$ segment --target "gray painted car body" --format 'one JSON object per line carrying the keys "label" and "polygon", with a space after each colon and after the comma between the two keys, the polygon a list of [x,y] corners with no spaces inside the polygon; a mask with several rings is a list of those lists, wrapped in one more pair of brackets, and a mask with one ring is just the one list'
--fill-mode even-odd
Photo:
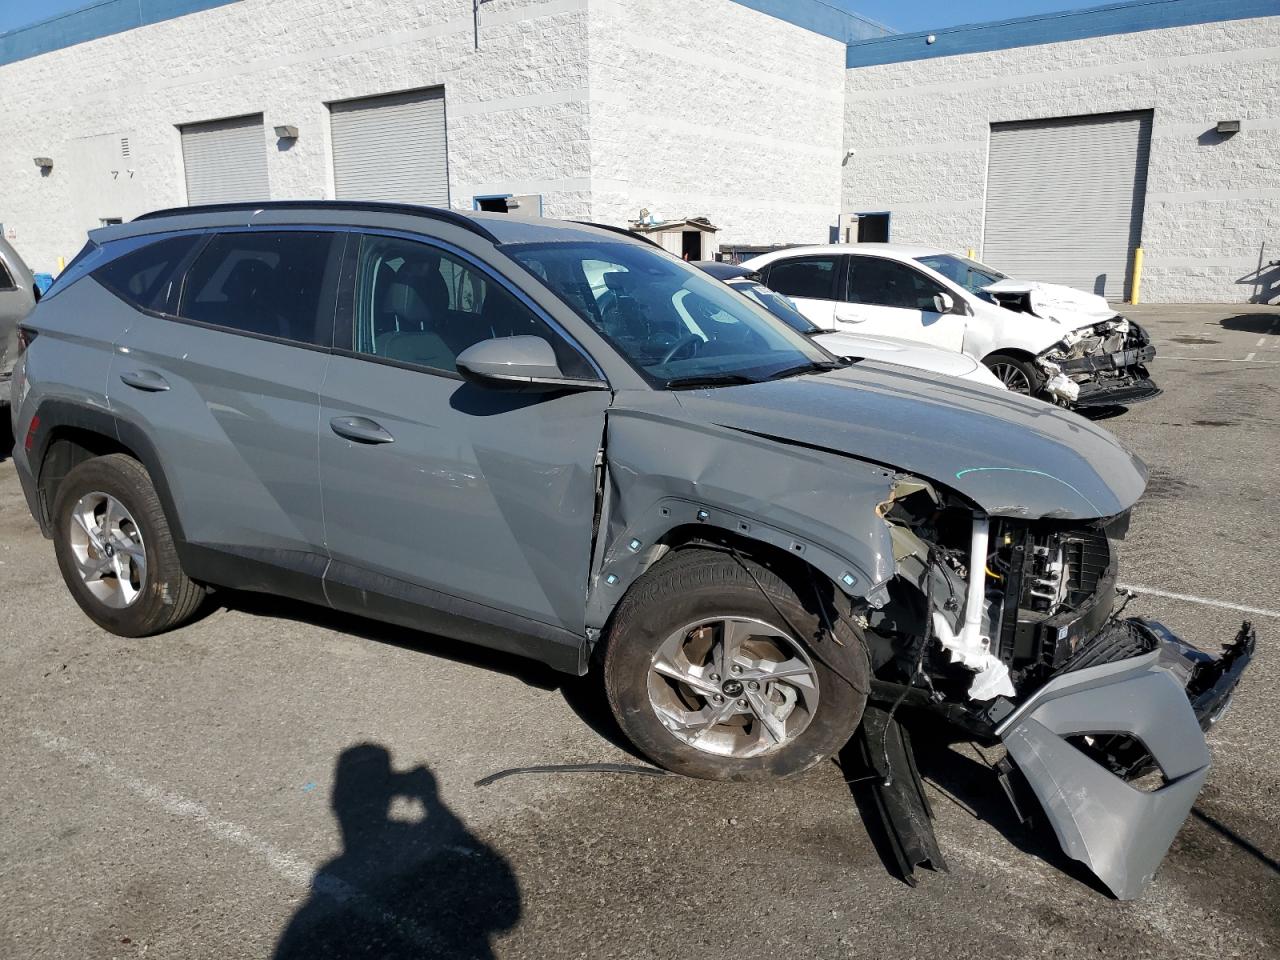
{"label": "gray painted car body", "polygon": [[[877,605],[896,570],[888,527],[877,510],[904,473],[927,480],[994,516],[1093,520],[1122,512],[1139,499],[1146,481],[1146,467],[1102,429],[1071,413],[1034,400],[973,388],[958,380],[865,361],[847,369],[758,384],[672,392],[652,388],[598,332],[504,252],[501,244],[554,239],[638,243],[590,226],[477,215],[475,225],[382,207],[310,206],[198,211],[95,230],[91,240],[107,250],[143,235],[188,230],[298,226],[336,231],[389,232],[438,245],[483,266],[589,358],[609,388],[531,394],[496,390],[454,376],[374,362],[337,346],[301,346],[132,309],[74,264],[29,319],[39,336],[19,365],[26,388],[12,420],[19,443],[14,459],[33,513],[49,531],[39,483],[42,458],[60,424],[90,428],[133,448],[155,479],[189,574],[213,583],[282,593],[542,659],[561,670],[585,673],[589,651],[620,598],[681,528],[711,527],[779,548],[806,561],[846,593]],[[1042,801],[1063,842],[1089,844],[1089,862],[1125,893],[1143,876],[1184,798],[1179,794],[1155,839],[1137,848],[1080,822],[1074,806],[1055,802],[1040,776]],[[1065,747],[1055,716],[1072,702],[1064,695],[1036,700],[1008,726],[1010,748],[1034,771],[1036,752]],[[1178,709],[1157,684],[1125,686],[1130,713],[1166,722]],[[1203,744],[1177,719],[1184,754],[1198,763]]]}
{"label": "gray painted car body", "polygon": [[[35,284],[34,277],[25,263],[6,239],[0,236],[0,264],[5,268],[0,275],[0,406],[7,404],[9,397],[11,372],[16,360],[17,348],[17,329],[19,322],[27,316],[36,303]],[[3,273],[8,275],[9,283],[5,283]]]}

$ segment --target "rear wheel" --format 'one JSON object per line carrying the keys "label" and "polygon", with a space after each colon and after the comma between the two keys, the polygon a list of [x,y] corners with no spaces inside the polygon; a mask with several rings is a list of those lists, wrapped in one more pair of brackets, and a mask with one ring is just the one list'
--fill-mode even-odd
{"label": "rear wheel", "polygon": [[786,777],[807,769],[842,748],[860,721],[868,688],[868,662],[861,635],[847,621],[818,610],[811,590],[803,596],[768,567],[715,550],[692,548],[668,555],[620,603],[605,643],[604,678],[609,703],[622,730],[648,758],[674,772],[709,779],[747,780]]}
{"label": "rear wheel", "polygon": [[986,357],[983,362],[994,375],[1012,392],[1030,396],[1037,396],[1043,387],[1043,379],[1033,365],[1024,359],[1009,354],[997,353]]}
{"label": "rear wheel", "polygon": [[162,508],[147,471],[135,460],[121,453],[85,461],[74,468],[60,484],[53,509],[55,550],[63,579],[82,610],[102,628],[121,636],[138,637],[158,633],[180,625],[194,615],[205,593],[183,573]]}

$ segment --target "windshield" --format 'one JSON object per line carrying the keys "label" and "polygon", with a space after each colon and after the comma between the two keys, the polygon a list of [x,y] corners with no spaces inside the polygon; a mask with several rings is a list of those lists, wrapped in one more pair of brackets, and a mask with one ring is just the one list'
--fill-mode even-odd
{"label": "windshield", "polygon": [[733,289],[738,291],[763,306],[790,327],[800,333],[806,335],[820,332],[821,328],[801,314],[789,298],[754,281],[733,281],[728,285]]}
{"label": "windshield", "polygon": [[961,256],[949,254],[939,254],[915,258],[919,262],[972,293],[982,295],[982,288],[1007,277],[1003,274],[985,265]]}
{"label": "windshield", "polygon": [[700,271],[660,251],[639,244],[604,241],[504,245],[503,250],[533,274],[617,349],[653,386],[673,387],[752,382],[839,365],[830,355],[760,306]]}

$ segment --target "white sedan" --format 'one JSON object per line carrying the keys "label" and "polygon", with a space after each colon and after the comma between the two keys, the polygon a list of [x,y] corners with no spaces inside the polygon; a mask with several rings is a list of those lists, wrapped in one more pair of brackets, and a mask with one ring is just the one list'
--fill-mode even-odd
{"label": "white sedan", "polygon": [[794,329],[810,337],[834,355],[847,358],[855,357],[900,365],[955,377],[1000,390],[1007,389],[1000,379],[981,364],[962,354],[934,348],[921,343],[901,339],[825,330],[800,313],[790,299],[762,285],[754,272],[743,266],[709,261],[694,264],[763,306]]}
{"label": "white sedan", "polygon": [[1145,400],[1160,393],[1145,369],[1156,353],[1143,329],[1116,313],[1102,297],[1058,285],[1013,280],[982,264],[935,248],[878,243],[782,248],[745,261],[741,266],[758,273],[765,286],[789,297],[806,317],[825,330],[908,340],[964,355],[988,367],[1009,389],[1074,407],[1109,406]]}

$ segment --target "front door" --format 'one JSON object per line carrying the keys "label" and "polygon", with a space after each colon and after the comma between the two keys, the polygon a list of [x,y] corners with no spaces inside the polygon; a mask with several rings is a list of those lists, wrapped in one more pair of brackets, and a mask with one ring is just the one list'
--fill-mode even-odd
{"label": "front door", "polygon": [[939,348],[960,352],[963,345],[966,318],[963,314],[939,312],[935,297],[944,293],[953,296],[938,283],[907,264],[879,256],[849,255],[842,301],[834,309],[835,327],[846,332],[883,336],[922,342]]}
{"label": "front door", "polygon": [[369,234],[362,238],[352,281],[354,306],[339,323],[338,341],[349,338],[351,349],[335,353],[322,393],[319,448],[327,543],[332,560],[325,587],[334,605],[552,659],[557,653],[521,649],[516,633],[560,637],[567,649],[582,635],[595,503],[595,470],[610,394],[606,391],[549,394],[509,392],[464,381],[456,372],[455,357],[472,344],[494,337],[534,335],[550,340],[567,375],[589,372],[589,361],[507,285],[463,252],[402,237]]}

